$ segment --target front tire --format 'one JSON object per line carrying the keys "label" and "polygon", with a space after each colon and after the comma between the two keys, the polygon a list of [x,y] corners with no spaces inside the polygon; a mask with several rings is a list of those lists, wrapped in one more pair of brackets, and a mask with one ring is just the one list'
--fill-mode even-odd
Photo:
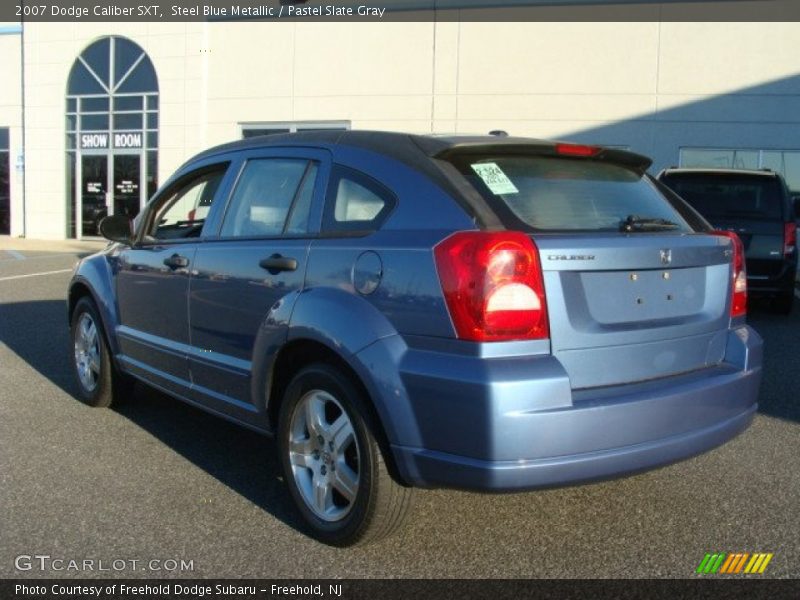
{"label": "front tire", "polygon": [[291,495],[313,537],[327,544],[338,546],[348,546],[375,541],[389,535],[401,525],[410,508],[412,490],[395,482],[389,473],[375,434],[375,425],[363,395],[348,377],[330,365],[320,363],[304,368],[293,378],[286,391],[279,416],[278,443],[285,479]]}
{"label": "front tire", "polygon": [[71,326],[71,335],[73,355],[72,364],[80,399],[87,405],[95,407],[109,407],[122,395],[121,384],[121,376],[114,370],[100,317],[93,301],[88,297],[83,297],[78,301],[72,315]]}

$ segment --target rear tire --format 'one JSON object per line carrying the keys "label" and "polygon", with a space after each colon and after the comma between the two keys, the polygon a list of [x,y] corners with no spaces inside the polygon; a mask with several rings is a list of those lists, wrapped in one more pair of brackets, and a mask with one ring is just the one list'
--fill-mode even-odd
{"label": "rear tire", "polygon": [[77,303],[73,312],[71,321],[72,365],[80,400],[89,406],[98,407],[109,407],[130,393],[133,384],[130,378],[124,376],[116,371],[113,366],[102,323],[93,300],[88,297],[83,297]]}
{"label": "rear tire", "polygon": [[402,523],[409,512],[413,490],[397,483],[390,475],[375,434],[375,425],[363,395],[350,379],[331,365],[318,362],[299,371],[288,386],[280,410],[278,433],[278,446],[285,479],[291,495],[312,536],[326,544],[343,547],[376,541],[395,531]]}

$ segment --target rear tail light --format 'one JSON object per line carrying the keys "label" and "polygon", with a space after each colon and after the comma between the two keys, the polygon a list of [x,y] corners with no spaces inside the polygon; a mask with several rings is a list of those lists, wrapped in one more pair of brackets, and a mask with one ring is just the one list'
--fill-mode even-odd
{"label": "rear tail light", "polygon": [[549,334],[545,295],[540,261],[537,248],[529,237],[520,232],[490,232],[469,231],[455,233],[438,244],[433,250],[446,303],[458,337],[465,340],[482,341],[493,341],[548,338]]}
{"label": "rear tail light", "polygon": [[790,256],[795,250],[797,239],[797,224],[794,222],[790,222],[784,224],[784,256]]}
{"label": "rear tail light", "polygon": [[729,238],[733,246],[733,261],[732,292],[730,316],[735,317],[746,315],[747,298],[747,284],[744,251],[743,245],[739,237],[734,232],[728,231],[714,231],[713,234]]}
{"label": "rear tail light", "polygon": [[577,144],[563,143],[558,143],[555,147],[556,153],[560,155],[586,157],[591,157],[597,155],[602,149],[602,148],[595,146]]}

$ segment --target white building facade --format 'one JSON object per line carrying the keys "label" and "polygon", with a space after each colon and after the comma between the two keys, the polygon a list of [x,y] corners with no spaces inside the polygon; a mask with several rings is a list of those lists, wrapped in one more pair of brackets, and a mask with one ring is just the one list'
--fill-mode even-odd
{"label": "white building facade", "polygon": [[800,191],[800,65],[796,51],[800,23],[694,23],[666,22],[584,23],[490,23],[464,22],[368,23],[197,22],[193,23],[84,23],[0,24],[0,47],[5,85],[0,86],[0,234],[52,239],[95,237],[98,216],[111,212],[135,214],[156,188],[181,162],[209,146],[254,134],[315,128],[378,129],[419,133],[483,133],[500,128],[514,135],[570,140],[624,147],[653,157],[653,172],[672,164],[773,168],[784,173],[792,188]]}

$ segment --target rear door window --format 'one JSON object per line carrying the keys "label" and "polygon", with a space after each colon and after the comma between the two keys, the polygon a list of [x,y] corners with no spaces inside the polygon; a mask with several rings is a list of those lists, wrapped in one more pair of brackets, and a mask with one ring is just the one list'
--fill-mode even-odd
{"label": "rear door window", "polygon": [[782,220],[783,216],[781,187],[779,181],[773,177],[700,173],[665,174],[662,181],[709,220],[749,219],[766,220]]}
{"label": "rear door window", "polygon": [[302,235],[308,232],[310,213],[318,167],[317,162],[311,162],[301,184],[294,205],[292,206],[285,230],[288,235]]}
{"label": "rear door window", "polygon": [[478,157],[471,155],[454,158],[454,164],[484,198],[508,228],[533,231],[619,231],[629,219],[634,218],[672,224],[665,228],[682,231],[692,231],[690,227],[670,203],[645,176],[624,166],[593,160],[538,156],[494,156]]}
{"label": "rear door window", "polygon": [[[297,158],[269,158],[248,160],[235,187],[232,199],[224,218],[221,233],[221,237],[273,237],[282,235],[290,214],[292,218],[291,226],[295,234],[304,230],[308,220],[307,214],[316,168],[308,160]],[[301,205],[297,205],[296,199],[300,201]]]}

